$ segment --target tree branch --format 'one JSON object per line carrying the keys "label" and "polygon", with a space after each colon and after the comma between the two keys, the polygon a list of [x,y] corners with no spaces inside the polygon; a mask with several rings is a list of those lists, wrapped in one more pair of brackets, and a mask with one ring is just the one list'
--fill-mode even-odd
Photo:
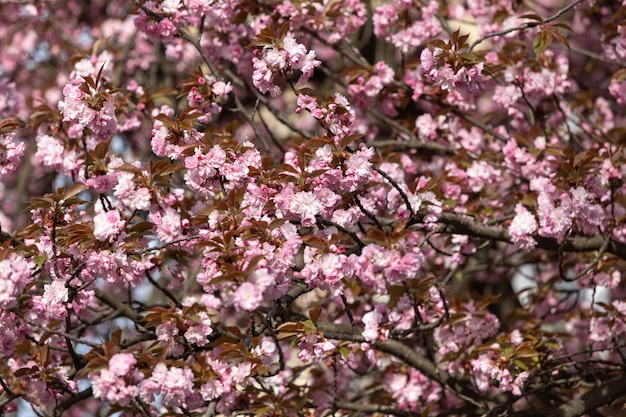
{"label": "tree branch", "polygon": [[506,29],[488,34],[478,39],[472,43],[468,50],[470,52],[479,44],[488,39],[498,36],[504,35],[518,31],[520,31],[542,25],[548,23],[557,19],[562,15],[580,3],[585,0],[576,0],[561,9],[551,16],[540,21],[535,21],[526,23],[516,27]]}
{"label": "tree branch", "polygon": [[317,327],[323,331],[324,337],[329,339],[346,340],[361,343],[370,343],[374,349],[387,353],[401,360],[410,366],[419,371],[427,377],[447,388],[457,396],[478,408],[482,410],[484,407],[481,403],[481,399],[472,391],[450,376],[444,371],[437,368],[437,366],[426,357],[421,355],[412,348],[399,341],[391,339],[384,341],[369,342],[360,334],[355,334],[349,325],[344,325],[326,322],[318,322]]}
{"label": "tree branch", "polygon": [[103,302],[112,308],[117,312],[119,316],[123,316],[128,318],[134,322],[139,323],[142,319],[141,314],[129,306],[122,303],[117,298],[110,294],[105,292],[98,288],[96,288],[95,291],[96,298]]}
{"label": "tree branch", "polygon": [[626,374],[622,373],[619,377],[604,382],[578,398],[574,398],[562,404],[557,409],[542,409],[528,410],[514,413],[509,415],[511,417],[578,417],[589,413],[602,406],[608,405],[620,397],[626,395]]}
{"label": "tree branch", "polygon": [[[567,238],[561,243],[552,238],[537,236],[532,236],[537,243],[537,248],[559,251],[560,250],[567,252],[585,252],[602,250],[604,245],[607,245],[606,253],[607,252],[626,260],[626,243],[621,242],[614,239],[609,239],[608,245],[606,241],[607,237],[603,234],[595,234],[597,235],[586,237],[571,237]],[[491,226],[475,221],[468,217],[455,213],[443,212],[439,217],[438,222],[445,226],[438,232],[443,233],[467,235],[479,238],[510,243],[512,243],[511,237],[507,229],[500,226]],[[416,220],[420,223],[423,219],[423,214],[419,214]]]}
{"label": "tree branch", "polygon": [[362,412],[371,413],[377,413],[388,414],[397,416],[402,417],[408,417],[413,415],[412,413],[405,411],[399,409],[394,407],[382,405],[374,404],[362,404],[359,402],[352,402],[340,400],[334,402],[338,409],[343,409]]}

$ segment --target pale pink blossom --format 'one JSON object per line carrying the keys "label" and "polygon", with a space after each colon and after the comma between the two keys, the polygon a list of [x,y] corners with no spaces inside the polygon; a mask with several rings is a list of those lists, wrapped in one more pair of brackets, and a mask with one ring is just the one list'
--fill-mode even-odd
{"label": "pale pink blossom", "polygon": [[223,394],[225,390],[222,382],[218,379],[210,379],[200,387],[200,391],[202,398],[206,401],[210,401],[219,397]]}
{"label": "pale pink blossom", "polygon": [[364,330],[362,331],[362,335],[366,341],[371,342],[377,341],[380,335],[379,325],[383,318],[382,314],[376,310],[373,310],[368,312],[363,315],[362,321],[364,325]]}
{"label": "pale pink blossom", "polygon": [[168,368],[165,363],[161,362],[156,365],[150,378],[143,380],[139,386],[140,395],[145,401],[152,402],[155,396],[162,395],[163,404],[169,407],[186,407],[188,398],[192,393],[195,379],[191,370],[187,367],[174,367]]}
{"label": "pale pink blossom", "polygon": [[184,334],[185,339],[189,342],[201,347],[206,345],[208,342],[208,338],[213,332],[212,323],[210,318],[206,312],[202,311],[197,314],[197,324],[191,325]]}
{"label": "pale pink blossom", "polygon": [[345,176],[345,181],[349,183],[348,191],[353,192],[365,185],[371,176],[372,168],[372,164],[370,161],[374,154],[374,148],[369,148],[364,146],[349,157],[345,163],[346,169],[344,174]]}
{"label": "pale pink blossom", "polygon": [[289,205],[289,211],[297,216],[303,226],[310,226],[316,223],[316,216],[320,214],[324,208],[323,204],[313,192],[305,191],[294,193]]}
{"label": "pale pink blossom", "polygon": [[626,81],[622,81],[620,82],[613,78],[610,83],[609,88],[608,87],[610,93],[616,100],[618,104],[622,105],[626,104]]}
{"label": "pale pink blossom", "polygon": [[152,197],[149,189],[134,181],[135,177],[134,173],[122,172],[118,177],[118,181],[114,189],[114,195],[126,206],[132,210],[146,210],[150,208]]}
{"label": "pale pink blossom", "polygon": [[376,7],[372,17],[373,21],[374,32],[377,37],[384,38],[389,37],[392,31],[393,26],[398,19],[397,11],[393,4],[388,3]]}
{"label": "pale pink blossom", "polygon": [[99,214],[94,217],[94,229],[93,233],[95,238],[101,241],[110,241],[124,229],[126,222],[121,216],[119,210],[111,210]]}
{"label": "pale pink blossom", "polygon": [[0,262],[0,308],[8,310],[14,307],[17,303],[18,298],[27,285],[31,280],[31,270],[35,265],[16,253],[5,259]]}
{"label": "pale pink blossom", "polygon": [[253,66],[254,70],[252,76],[253,84],[263,93],[269,92],[274,97],[278,96],[282,91],[275,83],[274,78],[289,75],[295,70],[300,70],[301,74],[296,84],[305,84],[313,74],[314,69],[322,63],[314,58],[316,57],[315,51],[308,51],[304,45],[300,44],[291,36],[285,36],[282,40],[282,46],[265,46],[257,56],[253,57]]}
{"label": "pale pink blossom", "polygon": [[165,243],[169,243],[182,237],[182,233],[183,229],[180,214],[174,209],[168,206],[163,212],[157,211],[150,213],[149,218],[151,222],[155,224],[155,231],[159,239],[160,240]]}
{"label": "pale pink blossom", "polygon": [[69,174],[79,168],[82,161],[79,161],[76,151],[72,150],[66,150],[61,141],[53,136],[43,134],[36,137],[37,146],[37,150],[34,156],[35,163],[64,173]]}
{"label": "pale pink blossom", "polygon": [[418,133],[421,139],[434,140],[437,138],[437,128],[438,130],[440,120],[434,120],[432,116],[428,113],[424,113],[416,118],[415,125],[418,131]]}
{"label": "pale pink blossom", "polygon": [[0,176],[16,171],[20,164],[22,156],[24,155],[25,149],[25,144],[22,142],[17,142],[15,133],[8,133],[4,135],[0,134]]}
{"label": "pale pink blossom", "polygon": [[124,376],[130,374],[137,361],[133,355],[129,353],[119,353],[112,356],[109,362],[108,366],[110,371],[114,374],[118,376]]}
{"label": "pale pink blossom", "polygon": [[233,295],[233,302],[236,307],[248,311],[252,311],[261,305],[263,300],[262,293],[257,286],[249,282],[245,282],[239,286]]}

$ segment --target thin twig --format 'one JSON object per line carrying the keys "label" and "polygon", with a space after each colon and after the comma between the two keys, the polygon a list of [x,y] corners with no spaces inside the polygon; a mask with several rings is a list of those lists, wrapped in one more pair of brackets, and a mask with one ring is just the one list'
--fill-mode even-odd
{"label": "thin twig", "polygon": [[472,43],[467,51],[470,52],[479,44],[488,39],[527,29],[546,24],[555,20],[568,11],[585,0],[576,0],[561,9],[551,16],[540,21],[534,21],[523,24],[519,26],[498,31],[485,35]]}
{"label": "thin twig", "polygon": [[350,236],[357,244],[360,248],[364,248],[366,245],[354,232],[334,222],[325,219],[320,216],[317,216],[318,223],[322,225],[331,226],[335,227],[342,232]]}
{"label": "thin twig", "polygon": [[169,299],[175,304],[177,308],[182,309],[183,305],[173,293],[167,288],[163,286],[156,282],[152,276],[149,271],[145,271],[145,274],[149,282],[156,288],[160,291]]}
{"label": "thin twig", "polygon": [[392,186],[392,187],[396,189],[402,198],[411,216],[414,216],[415,214],[409,200],[408,196],[395,180],[394,180],[385,172],[379,168],[374,166],[373,169],[386,179]]}

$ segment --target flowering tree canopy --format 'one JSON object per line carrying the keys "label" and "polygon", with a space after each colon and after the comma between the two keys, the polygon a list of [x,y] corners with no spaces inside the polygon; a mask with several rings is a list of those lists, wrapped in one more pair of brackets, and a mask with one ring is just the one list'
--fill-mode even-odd
{"label": "flowering tree canopy", "polygon": [[396,1],[272,0],[1,1],[0,7],[0,413],[48,416],[432,416],[608,416],[623,413],[626,371],[626,1],[560,0],[400,0]]}

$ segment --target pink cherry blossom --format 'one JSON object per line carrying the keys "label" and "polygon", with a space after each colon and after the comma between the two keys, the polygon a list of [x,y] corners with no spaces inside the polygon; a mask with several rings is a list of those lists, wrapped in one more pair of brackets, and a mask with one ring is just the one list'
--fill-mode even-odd
{"label": "pink cherry blossom", "polygon": [[2,176],[17,170],[20,164],[22,156],[24,155],[25,145],[23,142],[17,142],[14,134],[10,133],[6,135],[0,135],[0,176]]}
{"label": "pink cherry blossom", "polygon": [[94,237],[99,240],[104,241],[109,241],[120,233],[120,232],[124,227],[126,222],[121,217],[119,211],[115,210],[111,210],[94,216]]}
{"label": "pink cherry blossom", "polygon": [[537,231],[538,225],[534,216],[522,205],[518,204],[515,209],[516,214],[509,228],[509,232],[511,235],[512,241],[522,247],[528,249],[533,247],[536,243],[531,235]]}
{"label": "pink cherry blossom", "polygon": [[20,255],[14,255],[5,260],[0,261],[0,287],[3,291],[0,291],[0,307],[7,310],[15,306],[19,297],[31,279],[31,269],[33,265]]}
{"label": "pink cherry blossom", "polygon": [[239,286],[233,295],[233,301],[236,307],[248,311],[252,311],[261,305],[262,301],[263,301],[262,294],[258,287],[253,284],[249,282],[245,282]]}

